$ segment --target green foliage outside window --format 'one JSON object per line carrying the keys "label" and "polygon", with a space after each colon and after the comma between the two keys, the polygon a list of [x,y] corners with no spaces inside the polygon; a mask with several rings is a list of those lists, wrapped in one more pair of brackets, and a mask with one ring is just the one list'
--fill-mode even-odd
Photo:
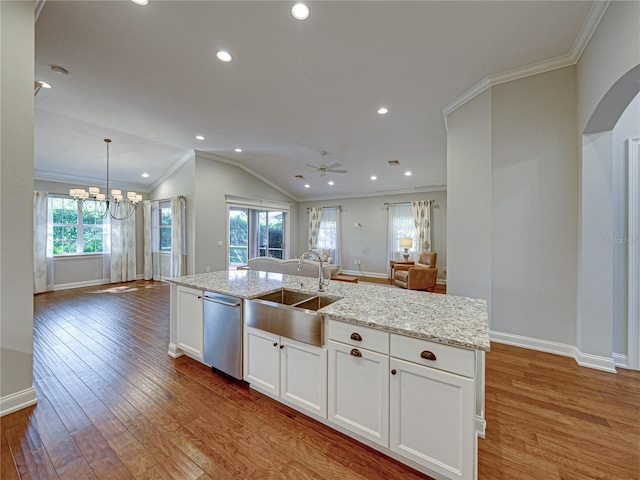
{"label": "green foliage outside window", "polygon": [[50,202],[53,224],[53,251],[54,255],[86,253],[101,253],[103,249],[103,224],[102,211],[98,202],[89,200],[85,202],[84,209],[80,212],[76,201],[72,199],[51,197]]}

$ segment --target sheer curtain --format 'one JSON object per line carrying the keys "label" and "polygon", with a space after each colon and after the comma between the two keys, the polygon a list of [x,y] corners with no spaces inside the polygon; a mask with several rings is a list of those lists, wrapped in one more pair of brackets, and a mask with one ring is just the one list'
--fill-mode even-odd
{"label": "sheer curtain", "polygon": [[341,265],[341,207],[324,207],[322,210],[321,220],[318,234],[317,247],[329,251],[329,257],[331,257],[334,265]]}
{"label": "sheer curtain", "polygon": [[161,280],[161,265],[159,257],[159,201],[144,200],[143,205],[144,237],[144,280]]}
{"label": "sheer curtain", "polygon": [[388,243],[388,254],[387,263],[392,260],[402,260],[401,252],[404,252],[399,243],[400,238],[413,238],[413,247],[409,249],[410,254],[414,254],[418,249],[417,237],[413,217],[412,205],[410,203],[389,205],[388,210],[389,214]]}
{"label": "sheer curtain", "polygon": [[[110,279],[111,283],[127,282],[136,279],[136,252],[135,229],[135,214],[128,218],[123,220],[111,219],[110,238],[111,249],[110,262]],[[126,207],[123,205],[119,205],[116,211],[117,216],[122,215]]]}
{"label": "sheer curtain", "polygon": [[48,209],[48,192],[34,192],[34,207],[33,226],[34,230],[33,247],[33,277],[34,293],[39,293],[47,291],[47,264],[52,260],[52,249],[49,248],[52,244],[49,234],[48,221],[49,214]]}
{"label": "sheer curtain", "polygon": [[185,275],[186,269],[186,214],[186,200],[184,196],[176,196],[171,198],[171,276],[176,277]]}
{"label": "sheer curtain", "polygon": [[309,218],[309,229],[308,246],[311,250],[317,248],[318,234],[320,228],[323,208],[321,207],[310,207],[308,212]]}
{"label": "sheer curtain", "polygon": [[418,247],[417,252],[420,253],[424,251],[431,251],[431,247],[430,206],[431,202],[427,200],[411,201],[412,206],[414,223],[416,231],[418,243]]}

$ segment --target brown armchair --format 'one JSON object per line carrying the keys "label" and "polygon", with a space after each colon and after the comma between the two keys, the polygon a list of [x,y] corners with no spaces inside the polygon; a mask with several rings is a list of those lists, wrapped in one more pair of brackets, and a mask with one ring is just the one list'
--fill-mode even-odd
{"label": "brown armchair", "polygon": [[420,256],[418,261],[413,265],[405,265],[399,264],[395,266],[394,275],[394,281],[395,285],[412,290],[424,290],[431,291],[435,288],[437,280],[437,271],[436,267],[437,253],[433,252],[423,252]]}

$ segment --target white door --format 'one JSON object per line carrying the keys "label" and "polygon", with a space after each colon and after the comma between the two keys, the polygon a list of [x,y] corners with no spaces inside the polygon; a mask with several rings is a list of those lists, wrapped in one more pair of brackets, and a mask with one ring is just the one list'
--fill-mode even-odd
{"label": "white door", "polygon": [[202,291],[178,286],[177,291],[177,346],[186,353],[202,362],[203,360],[203,308]]}
{"label": "white door", "polygon": [[396,359],[391,357],[390,396],[390,449],[449,478],[470,479],[475,478],[476,437],[475,428],[474,388],[473,379]]}
{"label": "white door", "polygon": [[280,396],[300,407],[324,418],[327,416],[327,349],[299,342],[282,337],[281,342],[282,347],[280,361],[281,371]]}
{"label": "white door", "polygon": [[329,404],[328,419],[333,422],[374,442],[386,447],[389,445],[389,398],[388,394],[389,382],[389,357],[369,350],[355,348],[338,342],[329,341]]}
{"label": "white door", "polygon": [[245,326],[244,371],[244,380],[250,383],[254,388],[258,388],[275,395],[280,395],[280,337],[271,333]]}

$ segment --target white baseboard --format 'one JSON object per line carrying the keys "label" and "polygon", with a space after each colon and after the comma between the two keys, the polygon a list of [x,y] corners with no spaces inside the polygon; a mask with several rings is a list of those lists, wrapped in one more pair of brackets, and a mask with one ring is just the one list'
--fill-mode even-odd
{"label": "white baseboard", "polygon": [[181,348],[177,347],[177,345],[173,343],[170,343],[169,346],[168,351],[168,355],[174,358],[177,358],[184,355],[185,353]]}
{"label": "white baseboard", "polygon": [[613,353],[613,358],[615,362],[616,367],[628,369],[631,367],[629,367],[628,356],[623,354]]}
{"label": "white baseboard", "polygon": [[603,357],[580,352],[576,346],[545,340],[522,336],[514,334],[490,331],[490,340],[496,342],[535,350],[574,358],[578,365],[612,373],[616,373],[615,367],[616,365],[613,358]]}
{"label": "white baseboard", "polygon": [[485,439],[486,421],[483,417],[476,415],[476,434],[480,437]]}
{"label": "white baseboard", "polygon": [[93,280],[86,281],[52,285],[48,286],[48,291],[55,291],[75,288],[104,285],[103,284],[109,283],[101,279],[97,279]]}
{"label": "white baseboard", "polygon": [[35,389],[32,387],[0,398],[0,417],[14,412],[30,406],[35,405],[37,401]]}
{"label": "white baseboard", "polygon": [[[83,287],[98,286],[105,285],[111,283],[109,279],[94,279],[96,280],[91,280],[79,282],[75,282],[63,284],[49,285],[47,287],[47,291],[55,291],[69,289],[79,288]],[[136,280],[144,280],[144,274],[136,274]]]}
{"label": "white baseboard", "polygon": [[341,270],[339,273],[346,275],[357,276],[364,276],[376,278],[388,278],[388,275],[383,273],[371,272],[365,272],[358,270]]}

